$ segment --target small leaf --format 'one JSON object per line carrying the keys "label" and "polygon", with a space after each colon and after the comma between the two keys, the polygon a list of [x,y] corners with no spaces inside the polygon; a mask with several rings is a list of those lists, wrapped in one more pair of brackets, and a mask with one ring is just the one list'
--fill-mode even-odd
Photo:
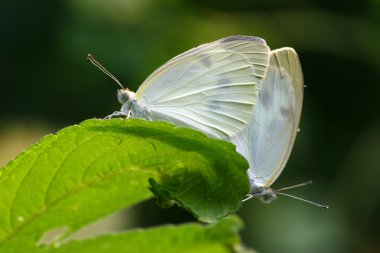
{"label": "small leaf", "polygon": [[158,252],[175,253],[179,252],[186,253],[206,253],[210,252],[217,253],[229,253],[233,247],[239,245],[240,241],[238,236],[238,232],[241,227],[241,221],[235,216],[224,219],[216,225],[206,226],[200,224],[190,223],[177,226],[167,225],[143,230],[139,229],[131,230],[127,232],[107,235],[80,241],[71,241],[62,245],[55,245],[48,247],[42,247],[34,253],[67,253],[78,252],[85,253],[132,252],[145,253]]}
{"label": "small leaf", "polygon": [[99,218],[124,207],[131,206],[152,197],[148,181],[153,192],[162,200],[174,200],[203,221],[214,222],[227,215],[236,211],[240,206],[241,200],[249,190],[249,183],[246,175],[247,163],[236,151],[232,144],[208,137],[196,131],[161,122],[148,122],[141,120],[89,120],[75,126],[68,127],[54,135],[47,136],[0,170],[0,250],[8,251],[24,252],[35,247],[37,240],[48,230],[63,226],[68,228],[68,234]]}

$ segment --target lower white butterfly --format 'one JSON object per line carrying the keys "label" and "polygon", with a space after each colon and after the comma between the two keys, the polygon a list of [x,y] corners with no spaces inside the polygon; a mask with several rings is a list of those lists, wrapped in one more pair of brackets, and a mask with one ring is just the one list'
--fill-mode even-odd
{"label": "lower white butterfly", "polygon": [[247,124],[256,101],[261,83],[266,73],[269,59],[269,49],[264,40],[260,38],[249,36],[230,36],[192,49],[172,59],[152,73],[144,82],[136,93],[124,88],[117,79],[104,68],[91,55],[87,56],[90,61],[117,82],[121,88],[118,92],[118,98],[122,105],[122,109],[109,117],[132,117],[171,122],[179,126],[189,127],[202,131],[210,136],[222,139],[227,139],[237,133]]}
{"label": "lower white butterfly", "polygon": [[300,63],[296,52],[291,48],[281,48],[270,52],[269,64],[265,78],[262,84],[257,102],[253,110],[252,117],[247,125],[244,129],[234,136],[230,137],[230,141],[237,146],[237,151],[243,155],[249,162],[248,174],[251,186],[251,191],[247,199],[254,197],[261,197],[266,202],[270,202],[274,200],[278,194],[284,195],[298,199],[323,207],[327,207],[310,201],[304,200],[288,194],[282,193],[283,190],[301,186],[310,183],[310,182],[277,190],[273,190],[269,187],[275,181],[282,171],[285,166],[291,152],[295,139],[300,119],[303,96],[303,77]]}

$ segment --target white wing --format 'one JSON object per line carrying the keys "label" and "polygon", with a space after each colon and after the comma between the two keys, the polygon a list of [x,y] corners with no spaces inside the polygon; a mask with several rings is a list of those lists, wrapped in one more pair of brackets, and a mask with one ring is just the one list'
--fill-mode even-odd
{"label": "white wing", "polygon": [[253,116],[245,129],[230,139],[237,146],[237,150],[249,161],[250,165],[248,172],[252,186],[263,186],[268,187],[274,182],[282,171],[288,159],[294,143],[299,123],[301,111],[303,95],[303,77],[300,63],[296,52],[291,48],[283,48],[270,52],[270,61],[265,80],[263,82],[256,106],[253,110]]}
{"label": "white wing", "polygon": [[215,137],[225,139],[235,134],[245,126],[249,119],[262,81],[267,69],[269,58],[268,54],[269,50],[263,39],[247,36],[232,36],[199,46],[174,58],[152,73],[142,85],[136,93],[137,100],[140,107],[147,107],[148,115],[152,120],[163,120],[172,122],[177,125],[195,128]]}

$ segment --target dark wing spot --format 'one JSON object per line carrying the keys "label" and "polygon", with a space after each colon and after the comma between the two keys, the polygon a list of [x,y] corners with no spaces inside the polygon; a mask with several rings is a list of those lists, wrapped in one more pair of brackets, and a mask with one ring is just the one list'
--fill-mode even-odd
{"label": "dark wing spot", "polygon": [[289,107],[282,106],[280,109],[280,114],[285,117],[288,117],[290,114],[291,108]]}
{"label": "dark wing spot", "polygon": [[224,85],[229,84],[231,83],[231,79],[229,78],[220,78],[220,79],[218,78],[216,82],[217,85],[220,86]]}
{"label": "dark wing spot", "polygon": [[210,68],[212,66],[212,62],[210,61],[209,56],[205,56],[207,57],[202,58],[200,61],[201,64],[207,68]]}
{"label": "dark wing spot", "polygon": [[210,109],[213,110],[217,110],[221,109],[220,101],[215,100],[211,100],[209,106]]}
{"label": "dark wing spot", "polygon": [[269,109],[273,102],[273,96],[269,95],[266,95],[270,92],[265,88],[267,87],[263,87],[261,91],[260,91],[261,93],[259,97],[259,102],[261,106],[267,110]]}

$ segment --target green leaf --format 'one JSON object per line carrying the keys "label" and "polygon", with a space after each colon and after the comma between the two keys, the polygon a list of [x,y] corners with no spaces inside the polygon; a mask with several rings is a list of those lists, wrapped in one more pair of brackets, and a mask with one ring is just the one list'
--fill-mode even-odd
{"label": "green leaf", "polygon": [[210,226],[206,226],[199,224],[191,223],[178,226],[168,225],[143,230],[143,229],[132,230],[125,233],[121,233],[102,236],[79,241],[71,241],[65,244],[61,245],[56,244],[49,247],[42,247],[35,253],[46,253],[50,252],[59,253],[66,253],[79,252],[84,253],[133,252],[143,253],[160,252],[172,253],[180,252],[184,253],[189,252],[200,253],[204,252],[223,253],[229,253],[233,247],[239,246],[240,240],[238,236],[238,232],[241,227],[241,221],[235,216],[228,217],[215,225]]}
{"label": "green leaf", "polygon": [[208,137],[196,131],[161,122],[148,122],[141,120],[115,120],[89,120],[75,126],[68,127],[54,135],[47,136],[0,170],[0,251],[17,249],[21,252],[34,248],[37,241],[47,230],[63,226],[68,228],[68,234],[99,218],[124,207],[132,206],[151,197],[154,192],[162,204],[174,200],[192,213],[202,221],[214,222],[235,211],[240,207],[241,201],[249,190],[249,183],[246,175],[247,163],[236,151],[232,144]]}

